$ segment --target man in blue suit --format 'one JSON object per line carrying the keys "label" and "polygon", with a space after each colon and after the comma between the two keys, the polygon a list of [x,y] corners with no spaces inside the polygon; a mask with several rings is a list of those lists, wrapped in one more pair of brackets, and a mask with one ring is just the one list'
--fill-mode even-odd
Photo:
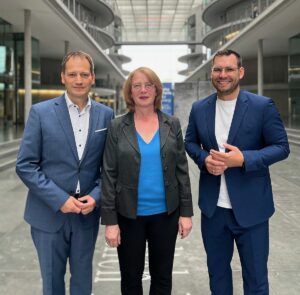
{"label": "man in blue suit", "polygon": [[240,255],[245,295],[255,294],[264,295],[269,294],[267,263],[269,251],[269,229],[268,220],[274,212],[274,207],[269,167],[272,164],[286,158],[290,152],[286,133],[278,112],[273,101],[269,98],[240,90],[239,81],[244,77],[244,71],[239,54],[231,50],[224,50],[216,53],[213,59],[211,75],[212,83],[217,92],[193,104],[186,133],[185,144],[187,152],[200,169],[199,198],[199,206],[202,212],[201,219],[202,236],[207,257],[207,263],[210,281],[210,288],[213,295],[233,295],[231,261],[235,242]]}
{"label": "man in blue suit", "polygon": [[25,220],[31,225],[31,233],[38,255],[43,282],[43,295],[65,295],[65,276],[67,261],[69,259],[71,277],[70,282],[70,295],[90,295],[92,291],[92,260],[99,227],[101,186],[100,172],[102,165],[102,158],[108,126],[113,116],[111,109],[92,100],[88,95],[95,78],[93,61],[89,55],[80,51],[68,53],[62,63],[61,79],[66,89],[64,95],[32,106],[24,132],[17,160],[16,170],[18,175],[29,189],[24,216]]}

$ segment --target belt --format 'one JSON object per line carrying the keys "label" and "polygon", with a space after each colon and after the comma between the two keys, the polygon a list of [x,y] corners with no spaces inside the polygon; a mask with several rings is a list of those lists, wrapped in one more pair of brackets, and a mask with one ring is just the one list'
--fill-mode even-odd
{"label": "belt", "polygon": [[[72,196],[76,199],[77,199],[83,196],[84,195],[82,195],[78,193],[74,193],[76,194],[71,194],[71,196]],[[85,199],[84,201],[80,201],[83,203],[87,203],[87,202]]]}
{"label": "belt", "polygon": [[76,194],[72,194],[70,195],[77,199],[81,197],[82,196],[78,193],[74,193]]}

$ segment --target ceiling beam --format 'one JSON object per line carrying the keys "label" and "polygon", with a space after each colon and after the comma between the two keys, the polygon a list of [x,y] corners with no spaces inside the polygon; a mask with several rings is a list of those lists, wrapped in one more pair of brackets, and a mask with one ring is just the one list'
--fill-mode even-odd
{"label": "ceiling beam", "polygon": [[119,42],[115,43],[116,46],[133,45],[204,45],[199,41],[200,42],[194,41],[196,42],[186,41],[122,41],[124,42]]}

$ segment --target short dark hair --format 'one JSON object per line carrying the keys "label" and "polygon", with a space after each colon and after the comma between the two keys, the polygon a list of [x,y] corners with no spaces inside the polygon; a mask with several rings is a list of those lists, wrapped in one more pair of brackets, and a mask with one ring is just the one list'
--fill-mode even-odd
{"label": "short dark hair", "polygon": [[229,49],[225,49],[223,50],[217,51],[214,56],[212,62],[212,64],[214,64],[215,58],[219,56],[227,56],[232,55],[232,54],[236,56],[237,60],[237,62],[238,68],[242,67],[242,58],[240,54],[233,50]]}
{"label": "short dark hair", "polygon": [[65,72],[66,64],[70,58],[75,57],[79,57],[87,59],[90,65],[90,71],[94,76],[94,63],[91,56],[88,54],[82,51],[73,51],[68,53],[67,53],[63,59],[61,65],[61,72],[63,73]]}

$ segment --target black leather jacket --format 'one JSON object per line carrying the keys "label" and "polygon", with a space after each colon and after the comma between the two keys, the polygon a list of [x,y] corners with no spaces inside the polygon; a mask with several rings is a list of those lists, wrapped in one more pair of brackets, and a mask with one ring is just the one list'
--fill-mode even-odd
{"label": "black leather jacket", "polygon": [[[133,113],[129,112],[123,116],[117,118],[113,120],[109,129],[104,153],[103,166],[103,180],[101,206],[101,223],[108,225],[118,224],[117,213],[128,218],[136,219],[139,174],[140,166],[140,155],[134,122]],[[163,170],[167,209],[169,214],[173,212],[179,207],[180,216],[189,217],[193,215],[192,200],[187,160],[185,152],[181,128],[178,118],[169,116],[159,110],[158,112],[161,152],[161,158]]]}

